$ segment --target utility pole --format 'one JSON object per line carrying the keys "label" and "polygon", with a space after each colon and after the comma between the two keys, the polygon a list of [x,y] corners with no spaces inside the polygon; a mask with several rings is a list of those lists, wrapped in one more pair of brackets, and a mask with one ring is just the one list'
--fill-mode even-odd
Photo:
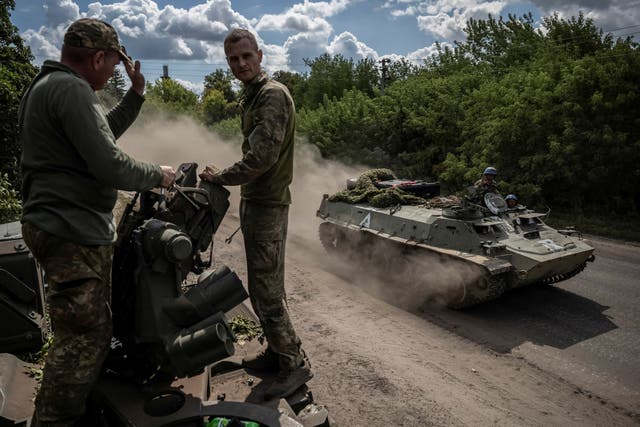
{"label": "utility pole", "polygon": [[384,58],[380,60],[381,66],[381,95],[384,95],[385,88],[386,84],[388,68],[387,70],[387,64],[389,64],[390,60],[389,58]]}

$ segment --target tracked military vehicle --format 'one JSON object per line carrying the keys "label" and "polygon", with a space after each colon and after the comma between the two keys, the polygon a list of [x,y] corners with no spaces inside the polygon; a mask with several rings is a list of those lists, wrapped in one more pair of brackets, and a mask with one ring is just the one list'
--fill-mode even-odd
{"label": "tracked military vehicle", "polygon": [[[356,203],[345,202],[343,197],[325,195],[316,215],[323,220],[319,227],[320,240],[329,254],[337,254],[342,258],[383,270],[386,277],[403,276],[400,281],[428,286],[434,291],[432,297],[452,308],[463,308],[497,298],[508,290],[526,285],[555,283],[571,278],[583,270],[588,262],[594,260],[593,249],[583,241],[580,234],[574,229],[556,230],[544,223],[545,214],[532,211],[520,205],[510,210],[500,194],[490,193],[475,196],[476,204],[470,198],[440,197],[439,183],[389,179],[373,182],[378,190],[393,191],[391,200],[398,200],[398,193],[412,193],[408,199],[412,204],[394,203],[390,206],[376,207],[361,197],[355,199]],[[462,279],[455,283],[440,283],[438,278],[429,275],[435,264],[465,272]],[[354,189],[354,180],[350,180],[347,188]],[[371,194],[371,190],[361,192]]]}

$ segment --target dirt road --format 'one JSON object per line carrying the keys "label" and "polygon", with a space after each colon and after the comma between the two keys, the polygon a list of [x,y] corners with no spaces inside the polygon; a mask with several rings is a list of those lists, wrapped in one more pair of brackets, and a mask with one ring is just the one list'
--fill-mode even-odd
{"label": "dirt road", "polygon": [[[309,384],[317,401],[327,405],[335,421],[342,426],[402,425],[407,426],[561,425],[565,426],[602,425],[637,425],[640,419],[627,409],[618,406],[616,402],[583,389],[553,372],[542,369],[516,352],[499,352],[470,340],[422,316],[408,312],[373,297],[365,291],[374,277],[353,277],[354,271],[334,262],[329,265],[320,245],[308,236],[293,233],[288,240],[286,285],[292,317],[317,375]],[[217,261],[228,264],[245,278],[244,256],[241,238],[236,238],[229,246],[222,241],[237,227],[237,216],[228,214],[216,237],[215,250]]]}

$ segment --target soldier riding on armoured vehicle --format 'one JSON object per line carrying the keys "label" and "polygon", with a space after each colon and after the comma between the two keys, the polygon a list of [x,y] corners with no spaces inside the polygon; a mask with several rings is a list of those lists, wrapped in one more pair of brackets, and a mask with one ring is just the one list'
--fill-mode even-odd
{"label": "soldier riding on armoured vehicle", "polygon": [[[504,198],[489,188],[493,186],[493,179],[482,183],[472,198],[439,197],[439,184],[417,181],[397,180],[389,170],[375,170],[361,176],[355,186],[331,196],[325,194],[316,215],[324,221],[320,225],[320,238],[327,251],[351,254],[351,260],[387,265],[390,274],[400,274],[393,267],[402,264],[399,259],[379,258],[376,254],[398,253],[403,258],[410,259],[414,270],[408,279],[442,291],[438,296],[450,307],[461,308],[497,298],[509,289],[539,283],[549,284],[568,279],[584,269],[587,262],[594,260],[593,248],[586,244],[575,230],[556,230],[543,223],[544,214],[525,209],[509,210]],[[450,284],[440,283],[427,273],[434,260],[438,262],[448,262],[451,267],[464,266],[471,268],[477,273],[451,289]],[[485,175],[495,176],[495,168],[486,168]],[[396,183],[390,187],[384,182],[391,179]]]}

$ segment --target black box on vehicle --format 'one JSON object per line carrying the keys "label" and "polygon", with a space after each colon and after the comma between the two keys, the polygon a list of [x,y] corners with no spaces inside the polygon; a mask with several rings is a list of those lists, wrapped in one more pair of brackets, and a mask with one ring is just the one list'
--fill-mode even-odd
{"label": "black box on vehicle", "polygon": [[45,319],[44,284],[42,272],[33,256],[22,239],[21,230],[19,221],[0,225],[0,352],[13,353],[23,351],[36,351],[43,345],[47,331]]}
{"label": "black box on vehicle", "polygon": [[375,185],[379,188],[396,188],[426,199],[432,198],[440,195],[440,182],[428,182],[420,180],[414,180],[392,179],[394,180],[378,181]]}

